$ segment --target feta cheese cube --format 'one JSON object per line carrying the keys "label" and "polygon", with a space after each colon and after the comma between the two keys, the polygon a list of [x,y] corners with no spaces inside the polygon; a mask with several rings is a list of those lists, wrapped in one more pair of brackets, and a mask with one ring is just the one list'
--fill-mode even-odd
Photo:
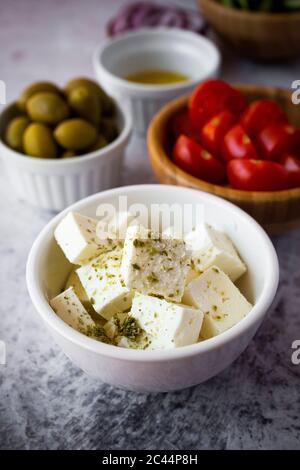
{"label": "feta cheese cube", "polygon": [[241,260],[233,244],[227,235],[215,229],[211,226],[207,224],[199,224],[190,232],[185,237],[185,241],[187,245],[187,249],[191,251],[191,257],[196,269],[200,271],[203,271],[213,265],[217,266],[228,275],[233,282],[246,272],[246,266]]}
{"label": "feta cheese cube", "polygon": [[197,271],[194,267],[190,267],[189,271],[188,272],[185,285],[188,285],[191,281],[199,276],[202,272]]}
{"label": "feta cheese cube", "polygon": [[136,294],[133,300],[130,315],[136,319],[141,327],[147,335],[149,349],[170,349],[195,343],[198,341],[200,331],[203,319],[203,314],[201,310],[193,308],[189,306],[168,302],[162,299],[142,294]]}
{"label": "feta cheese cube", "polygon": [[81,283],[77,273],[74,269],[70,274],[66,283],[65,288],[66,289],[67,289],[72,286],[75,293],[79,299],[81,303],[89,302],[88,296],[87,295]]}
{"label": "feta cheese cube", "polygon": [[122,248],[116,248],[112,251],[103,253],[92,261],[77,269],[77,273],[80,280],[95,311],[103,317],[108,320],[116,313],[130,309],[133,293],[125,285],[122,279],[120,270],[122,255]]}
{"label": "feta cheese cube", "polygon": [[204,312],[204,317],[203,324],[200,335],[204,340],[217,335],[232,327],[246,316],[252,308],[252,306],[233,283],[228,276],[217,267],[213,266],[207,270],[197,278],[190,282],[185,291],[183,301],[200,309]]}
{"label": "feta cheese cube", "polygon": [[189,266],[189,260],[185,248],[185,244],[183,240],[177,240],[170,238],[164,238],[160,235],[148,230],[141,226],[133,226],[128,228],[124,245],[124,250],[121,268],[122,276],[126,286],[131,289],[135,289],[145,294],[152,294],[159,295],[171,300],[180,302],[183,294],[186,279]]}
{"label": "feta cheese cube", "polygon": [[84,307],[75,293],[73,287],[69,287],[69,288],[54,298],[50,300],[50,304],[53,309],[58,316],[66,323],[70,326],[79,331],[85,333],[91,328],[95,326],[95,323],[90,316]]}
{"label": "feta cheese cube", "polygon": [[75,212],[69,212],[63,219],[56,228],[54,234],[55,239],[69,261],[74,264],[82,265],[87,263],[100,254],[113,248],[113,241],[109,238],[103,239],[99,239],[96,234],[98,221]]}
{"label": "feta cheese cube", "polygon": [[73,270],[70,275],[65,286],[65,289],[68,289],[69,287],[73,287],[75,293],[84,307],[95,322],[96,320],[98,325],[102,324],[103,326],[105,322],[104,318],[100,317],[94,309],[88,297],[86,292],[81,283],[77,273],[76,270]]}
{"label": "feta cheese cube", "polygon": [[118,341],[117,344],[118,347],[120,347],[128,349],[132,349],[132,347],[131,343],[129,339],[123,336],[121,336]]}
{"label": "feta cheese cube", "polygon": [[149,345],[149,341],[146,335],[142,333],[138,340],[132,340],[125,336],[119,336],[116,338],[116,342],[115,344],[119,347],[125,348],[128,349],[147,349]]}

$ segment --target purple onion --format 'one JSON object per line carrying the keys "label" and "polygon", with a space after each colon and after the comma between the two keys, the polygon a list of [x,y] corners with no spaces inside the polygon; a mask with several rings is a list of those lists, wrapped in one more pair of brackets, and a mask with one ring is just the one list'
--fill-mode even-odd
{"label": "purple onion", "polygon": [[107,32],[109,36],[114,36],[126,31],[138,29],[142,27],[156,27],[160,26],[175,27],[190,30],[194,32],[200,33],[204,31],[206,27],[205,20],[199,12],[176,7],[155,4],[148,2],[135,2],[121,8],[113,18],[109,22],[107,28]]}
{"label": "purple onion", "polygon": [[207,26],[207,24],[204,18],[201,14],[197,14],[195,15],[188,12],[186,16],[187,22],[187,29],[199,33],[204,32]]}
{"label": "purple onion", "polygon": [[161,15],[160,22],[159,21],[160,26],[167,26],[181,28],[186,28],[187,25],[186,16],[181,9],[173,9],[169,8],[171,9],[165,9],[164,13]]}
{"label": "purple onion", "polygon": [[151,5],[147,3],[140,3],[132,13],[130,20],[130,23],[133,29],[138,28],[139,28],[141,24],[142,26],[148,17],[156,13],[157,12],[157,8],[153,5]]}

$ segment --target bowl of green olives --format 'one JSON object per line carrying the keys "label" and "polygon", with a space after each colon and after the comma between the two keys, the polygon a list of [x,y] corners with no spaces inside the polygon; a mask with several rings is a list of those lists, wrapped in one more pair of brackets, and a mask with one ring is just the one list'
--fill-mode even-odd
{"label": "bowl of green olives", "polygon": [[51,82],[43,81],[34,83],[26,87],[15,101],[4,108],[0,116],[0,153],[5,169],[18,196],[30,203],[46,209],[58,211],[84,197],[119,185],[124,151],[130,138],[132,125],[131,116],[93,80],[81,77],[70,80],[62,89]]}

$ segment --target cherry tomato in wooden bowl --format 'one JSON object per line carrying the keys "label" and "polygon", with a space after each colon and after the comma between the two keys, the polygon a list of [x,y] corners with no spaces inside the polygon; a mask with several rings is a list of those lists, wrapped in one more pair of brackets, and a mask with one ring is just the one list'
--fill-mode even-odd
{"label": "cherry tomato in wooden bowl", "polygon": [[233,188],[249,191],[274,191],[283,190],[288,188],[288,177],[286,169],[278,163],[269,161],[246,159],[235,159],[237,160],[232,160],[228,163],[227,170],[229,180]]}
{"label": "cherry tomato in wooden bowl", "polygon": [[261,158],[272,160],[277,160],[284,153],[288,152],[291,148],[293,146],[296,133],[296,128],[289,124],[282,124],[277,123],[269,125],[262,130],[257,136],[256,140],[257,148]]}
{"label": "cherry tomato in wooden bowl", "polygon": [[229,161],[233,159],[257,159],[259,158],[252,141],[243,128],[240,124],[236,124],[232,129],[228,131],[224,138],[222,146],[222,156],[225,161]]}
{"label": "cherry tomato in wooden bowl", "polygon": [[282,155],[279,161],[280,164],[287,170],[288,174],[288,184],[290,188],[293,188],[300,187],[300,158],[299,160],[296,156],[287,153],[287,154]]}
{"label": "cherry tomato in wooden bowl", "polygon": [[235,123],[237,118],[229,111],[225,110],[218,114],[206,123],[203,127],[200,134],[200,140],[202,144],[205,148],[216,156],[220,156],[221,152],[221,147],[223,142],[223,138]]}
{"label": "cherry tomato in wooden bowl", "polygon": [[297,127],[295,131],[291,140],[293,141],[290,143],[290,147],[289,151],[298,158],[300,158],[300,127]]}
{"label": "cherry tomato in wooden bowl", "polygon": [[226,173],[225,166],[216,158],[199,144],[190,138],[182,134],[176,141],[173,151],[173,159],[176,164],[185,171],[189,173],[212,183],[221,183],[225,181],[226,177]]}
{"label": "cherry tomato in wooden bowl", "polygon": [[270,125],[275,123],[284,124],[288,124],[288,119],[286,114],[279,105],[275,102],[271,100],[267,99],[261,99],[253,102],[248,106],[242,115],[240,121],[241,124],[250,137],[254,137],[261,131],[266,127]]}
{"label": "cherry tomato in wooden bowl", "polygon": [[225,110],[229,111],[238,117],[240,116],[247,106],[245,97],[238,91],[222,80],[212,79],[214,80],[206,80],[196,87],[189,98],[189,113],[191,121],[195,127],[201,128],[205,124],[212,118],[221,112]]}
{"label": "cherry tomato in wooden bowl", "polygon": [[175,139],[181,135],[185,135],[199,142],[200,140],[200,135],[199,130],[196,129],[192,124],[189,117],[189,113],[187,109],[186,109],[177,113],[172,117],[170,125],[172,133]]}

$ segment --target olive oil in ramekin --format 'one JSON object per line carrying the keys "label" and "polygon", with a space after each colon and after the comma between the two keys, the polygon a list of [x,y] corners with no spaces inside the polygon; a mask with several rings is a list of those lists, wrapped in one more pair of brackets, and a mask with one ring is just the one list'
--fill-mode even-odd
{"label": "olive oil in ramekin", "polygon": [[133,73],[126,76],[125,79],[131,82],[140,84],[153,85],[169,85],[187,81],[189,77],[180,73],[174,71],[155,69],[148,70],[144,70]]}

